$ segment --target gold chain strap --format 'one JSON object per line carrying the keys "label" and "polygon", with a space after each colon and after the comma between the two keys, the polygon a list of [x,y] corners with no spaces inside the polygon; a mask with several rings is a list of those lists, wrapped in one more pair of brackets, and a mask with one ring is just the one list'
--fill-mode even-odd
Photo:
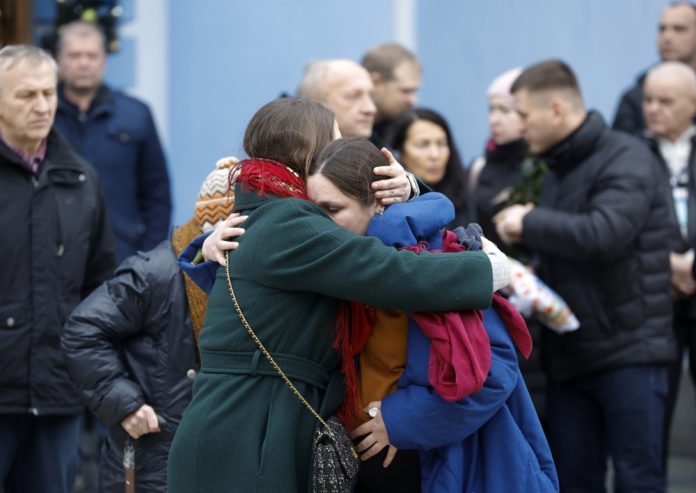
{"label": "gold chain strap", "polygon": [[276,362],[257,336],[246,319],[237,300],[231,281],[229,251],[226,254],[226,271],[227,283],[233,305],[243,325],[266,358],[282,379],[290,388],[293,393],[304,405],[320,422],[327,430],[331,434],[331,430],[328,425],[301,394]]}

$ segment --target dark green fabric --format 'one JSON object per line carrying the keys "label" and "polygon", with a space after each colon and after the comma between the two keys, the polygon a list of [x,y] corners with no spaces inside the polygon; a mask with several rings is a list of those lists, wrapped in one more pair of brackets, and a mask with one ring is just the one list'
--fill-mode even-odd
{"label": "dark green fabric", "polygon": [[[263,198],[236,190],[236,209],[249,215],[239,247],[229,257],[236,296],[249,323],[272,354],[294,355],[320,364],[332,377],[326,391],[298,379],[294,383],[307,400],[326,418],[338,408],[343,394],[339,355],[332,349],[338,299],[356,300],[379,307],[412,310],[446,310],[488,307],[492,297],[492,277],[490,263],[483,253],[444,254],[416,253],[385,247],[377,238],[357,237],[334,224],[317,206],[297,199]],[[170,454],[169,493],[290,492],[309,492],[310,454],[316,419],[305,409],[280,378],[269,376],[202,371],[196,378],[193,399],[179,427]],[[220,269],[211,295],[200,341],[203,369],[213,365],[205,358],[208,351],[255,352],[256,346],[236,316],[227,289],[224,269]]]}

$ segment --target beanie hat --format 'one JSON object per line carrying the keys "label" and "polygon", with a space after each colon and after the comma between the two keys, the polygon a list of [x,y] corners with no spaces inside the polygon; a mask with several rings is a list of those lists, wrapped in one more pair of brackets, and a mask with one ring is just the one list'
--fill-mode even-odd
{"label": "beanie hat", "polygon": [[492,81],[487,90],[487,98],[496,97],[501,97],[506,99],[511,104],[513,103],[513,99],[510,89],[523,70],[520,68],[513,68],[501,74]]}
{"label": "beanie hat", "polygon": [[[213,229],[216,224],[225,219],[234,209],[234,195],[229,186],[229,173],[238,160],[233,157],[221,158],[216,164],[215,170],[208,175],[202,185],[196,201],[194,217],[184,224],[173,231],[172,238],[172,246],[177,257],[188,244],[202,233]],[[197,342],[204,322],[208,297],[206,293],[194,283],[188,275],[184,275],[188,306],[195,337]]]}
{"label": "beanie hat", "polygon": [[203,232],[207,232],[213,229],[216,224],[224,219],[233,211],[234,203],[234,196],[229,184],[229,174],[232,168],[239,160],[231,156],[219,160],[216,164],[215,170],[210,173],[202,184],[196,200],[194,218],[195,222]]}

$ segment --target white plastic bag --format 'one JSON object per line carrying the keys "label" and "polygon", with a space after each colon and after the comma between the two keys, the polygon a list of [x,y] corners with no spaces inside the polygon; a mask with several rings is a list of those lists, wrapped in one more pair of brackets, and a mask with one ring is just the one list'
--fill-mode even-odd
{"label": "white plastic bag", "polygon": [[511,265],[511,280],[509,286],[512,293],[508,300],[523,315],[528,316],[533,313],[542,324],[560,334],[577,330],[580,325],[577,319],[563,299],[525,266],[515,259],[508,257]]}

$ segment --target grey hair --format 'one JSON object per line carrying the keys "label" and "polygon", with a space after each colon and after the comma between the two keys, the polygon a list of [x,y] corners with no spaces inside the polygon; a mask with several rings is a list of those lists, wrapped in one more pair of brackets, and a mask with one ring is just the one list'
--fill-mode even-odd
{"label": "grey hair", "polygon": [[0,90],[2,87],[2,75],[6,70],[10,69],[23,62],[27,62],[34,66],[39,66],[47,63],[57,75],[57,65],[53,57],[43,49],[29,45],[17,45],[7,45],[0,49]]}
{"label": "grey hair", "polygon": [[320,60],[311,62],[306,65],[302,78],[296,92],[297,97],[314,100],[325,103],[327,95],[327,79],[329,71],[329,62]]}
{"label": "grey hair", "polygon": [[56,42],[55,51],[56,55],[59,55],[65,43],[65,39],[69,36],[74,35],[82,38],[90,36],[95,36],[99,37],[104,53],[108,53],[107,46],[108,42],[105,34],[102,28],[97,23],[79,20],[78,20],[66,24],[61,27],[58,32],[58,37]]}

